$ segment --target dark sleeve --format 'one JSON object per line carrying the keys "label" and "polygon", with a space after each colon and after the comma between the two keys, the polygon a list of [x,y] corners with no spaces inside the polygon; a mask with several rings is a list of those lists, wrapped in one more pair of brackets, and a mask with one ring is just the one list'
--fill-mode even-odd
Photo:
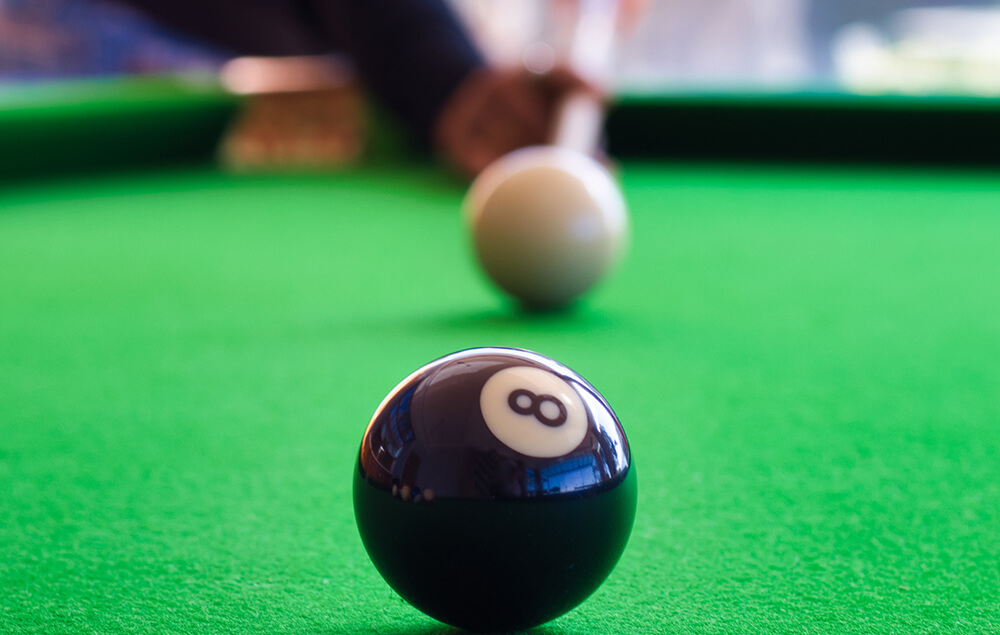
{"label": "dark sleeve", "polygon": [[332,39],[342,44],[344,50],[353,60],[370,90],[405,122],[421,142],[428,143],[437,114],[454,89],[472,72],[483,65],[483,59],[453,14],[443,0],[310,0],[310,5],[316,13],[318,26],[329,31]]}
{"label": "dark sleeve", "polygon": [[235,55],[274,56],[312,55],[327,53],[338,48],[334,42],[322,42],[312,28],[300,0],[116,0],[122,4],[130,5],[166,27],[229,50]]}
{"label": "dark sleeve", "polygon": [[483,64],[483,59],[444,0],[119,0],[139,9],[165,25],[229,49],[239,55],[285,56],[343,52],[350,57],[371,93],[401,119],[420,142],[428,144],[438,113],[451,93],[467,75]]}

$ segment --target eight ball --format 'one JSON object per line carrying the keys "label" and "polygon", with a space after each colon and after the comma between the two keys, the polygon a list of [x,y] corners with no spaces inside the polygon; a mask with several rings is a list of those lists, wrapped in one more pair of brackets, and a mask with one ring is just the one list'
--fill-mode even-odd
{"label": "eight ball", "polygon": [[484,348],[455,353],[422,367],[397,386],[378,407],[364,435],[354,477],[354,508],[361,538],[375,566],[392,588],[418,609],[447,624],[475,631],[525,629],[548,621],[576,607],[600,586],[620,559],[631,531],[636,507],[636,482],[627,439],[614,411],[592,386],[565,366],[537,354],[516,349]]}

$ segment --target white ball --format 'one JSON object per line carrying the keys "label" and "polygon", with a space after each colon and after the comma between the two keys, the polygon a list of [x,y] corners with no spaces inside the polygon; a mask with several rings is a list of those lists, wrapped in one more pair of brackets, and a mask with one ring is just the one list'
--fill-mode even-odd
{"label": "white ball", "polygon": [[465,209],[477,258],[486,274],[502,289],[530,308],[557,308],[567,305],[598,282],[619,259],[625,247],[628,221],[625,203],[618,185],[604,167],[590,157],[575,151],[555,146],[538,146],[518,150],[503,157],[483,171],[473,183],[465,203]]}

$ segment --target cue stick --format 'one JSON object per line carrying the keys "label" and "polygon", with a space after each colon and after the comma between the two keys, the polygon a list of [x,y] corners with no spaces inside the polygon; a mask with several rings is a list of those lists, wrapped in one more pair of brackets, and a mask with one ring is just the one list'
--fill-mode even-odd
{"label": "cue stick", "polygon": [[[585,80],[603,89],[608,83],[613,59],[618,10],[618,0],[579,0],[575,19],[565,55],[567,64]],[[589,92],[579,91],[568,95],[558,107],[555,128],[552,140],[553,145],[569,148],[589,155],[594,153],[597,149],[605,115],[605,104],[602,98]]]}

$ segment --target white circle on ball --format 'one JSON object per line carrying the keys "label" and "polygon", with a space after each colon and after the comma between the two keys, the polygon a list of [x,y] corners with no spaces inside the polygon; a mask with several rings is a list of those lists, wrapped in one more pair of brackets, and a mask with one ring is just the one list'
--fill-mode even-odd
{"label": "white circle on ball", "polygon": [[491,433],[506,446],[524,455],[539,458],[554,458],[568,454],[578,447],[586,435],[588,424],[586,408],[580,396],[569,383],[549,371],[537,367],[516,366],[501,370],[487,380],[480,394],[480,406],[483,417]]}

